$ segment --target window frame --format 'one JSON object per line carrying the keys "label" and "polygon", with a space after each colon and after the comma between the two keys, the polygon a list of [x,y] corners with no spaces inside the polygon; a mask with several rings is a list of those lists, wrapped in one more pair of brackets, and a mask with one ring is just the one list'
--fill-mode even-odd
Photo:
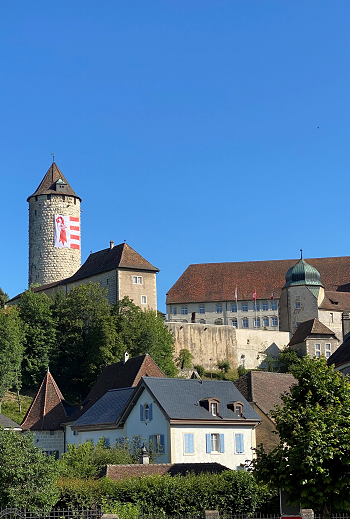
{"label": "window frame", "polygon": [[248,303],[246,302],[247,303],[243,303],[242,302],[241,307],[242,312],[248,312]]}
{"label": "window frame", "polygon": [[219,306],[217,303],[216,308],[216,313],[219,314],[223,313],[222,311],[222,307],[221,303]]}
{"label": "window frame", "polygon": [[278,308],[277,301],[272,301],[271,304],[271,311],[277,311]]}
{"label": "window frame", "polygon": [[205,305],[199,305],[199,314],[205,314]]}
{"label": "window frame", "polygon": [[233,313],[237,313],[237,304],[235,303],[231,303],[231,312]]}
{"label": "window frame", "polygon": [[277,327],[278,325],[278,317],[276,316],[271,316],[272,327]]}
{"label": "window frame", "polygon": [[145,295],[141,295],[141,304],[147,304],[147,296]]}
{"label": "window frame", "polygon": [[242,328],[249,328],[249,319],[247,318],[243,318],[242,321]]}
{"label": "window frame", "polygon": [[295,301],[295,309],[301,309],[301,302],[299,301]]}
{"label": "window frame", "polygon": [[183,306],[181,309],[181,315],[188,315],[188,308],[187,306]]}
{"label": "window frame", "polygon": [[316,358],[320,358],[321,356],[321,344],[319,343],[315,343],[315,356]]}
{"label": "window frame", "polygon": [[268,302],[266,301],[262,303],[262,310],[266,312],[267,310],[268,312]]}

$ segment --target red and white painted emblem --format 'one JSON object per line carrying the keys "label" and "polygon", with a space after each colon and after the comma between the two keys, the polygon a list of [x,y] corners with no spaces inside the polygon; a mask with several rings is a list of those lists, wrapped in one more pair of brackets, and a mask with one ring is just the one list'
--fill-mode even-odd
{"label": "red and white painted emblem", "polygon": [[55,215],[55,219],[54,224],[55,225],[54,242],[55,247],[63,248],[67,248],[80,249],[80,225],[79,218],[77,217],[59,215]]}

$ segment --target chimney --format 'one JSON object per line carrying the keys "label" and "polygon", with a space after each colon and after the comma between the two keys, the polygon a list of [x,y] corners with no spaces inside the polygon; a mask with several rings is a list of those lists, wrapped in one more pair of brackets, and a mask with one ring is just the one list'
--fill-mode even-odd
{"label": "chimney", "polygon": [[349,312],[343,312],[342,315],[342,323],[343,341],[345,341],[350,335],[350,319]]}
{"label": "chimney", "polygon": [[149,464],[149,455],[146,448],[145,449],[145,444],[143,444],[141,450],[141,452],[139,458],[139,464]]}
{"label": "chimney", "polygon": [[129,358],[129,354],[126,350],[126,352],[124,352],[124,356],[123,361],[124,365],[128,360]]}
{"label": "chimney", "polygon": [[113,249],[114,247],[114,241],[110,241],[110,249]]}

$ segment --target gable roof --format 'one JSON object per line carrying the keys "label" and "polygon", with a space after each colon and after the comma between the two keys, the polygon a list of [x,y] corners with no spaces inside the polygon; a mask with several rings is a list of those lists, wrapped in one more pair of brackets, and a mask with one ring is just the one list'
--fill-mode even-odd
{"label": "gable roof", "polygon": [[76,420],[72,426],[73,431],[75,427],[88,426],[90,427],[103,425],[106,426],[116,424],[116,423],[130,398],[135,390],[135,387],[124,388],[109,390],[82,415]]}
{"label": "gable roof", "polygon": [[250,371],[234,382],[235,385],[248,401],[256,403],[261,410],[268,415],[275,405],[282,405],[281,397],[283,393],[289,392],[291,386],[297,383],[297,381],[292,374],[286,373],[281,373],[257,371]]}
{"label": "gable roof", "polygon": [[327,362],[328,366],[330,366],[334,364],[336,368],[341,365],[346,364],[350,362],[350,337],[348,337],[335,351],[328,359]]}
{"label": "gable roof", "polygon": [[[121,421],[124,421],[144,388],[147,389],[163,411],[169,420],[186,420],[220,422],[224,420],[241,421],[247,420],[260,421],[259,417],[247,401],[241,394],[231,381],[219,381],[188,379],[164,378],[143,377],[136,391],[127,408],[121,417]],[[199,404],[200,401],[209,398],[218,398],[220,402],[219,407],[219,416],[214,416],[204,407]],[[239,416],[232,410],[226,406],[231,402],[236,402],[238,401],[244,403],[243,412],[243,418]]]}
{"label": "gable roof", "polygon": [[67,186],[64,195],[76,197],[81,201],[81,197],[77,196],[60,170],[55,162],[53,162],[39,185],[35,192],[27,198],[27,202],[31,197],[46,194],[58,194],[55,188],[55,184],[60,178]]}
{"label": "gable roof", "polygon": [[116,268],[123,268],[137,270],[144,270],[148,271],[159,272],[159,269],[152,265],[126,243],[122,243],[111,248],[104,249],[95,253],[91,253],[85,262],[73,276],[63,281],[66,282],[72,282],[104,272],[112,270]]}
{"label": "gable roof", "polygon": [[[259,299],[270,299],[272,291],[275,298],[279,298],[284,285],[287,271],[297,263],[297,259],[287,260],[252,261],[244,262],[196,264],[190,265],[170,289],[167,295],[167,304],[215,301],[234,301],[236,287],[239,300],[251,300],[255,288]],[[307,262],[319,271],[323,286],[328,290],[337,290],[350,291],[350,256],[340,257],[318,258],[307,259]]]}
{"label": "gable roof", "polygon": [[6,429],[14,428],[15,429],[21,430],[21,426],[15,422],[11,419],[1,413],[0,414],[0,426],[4,427]]}
{"label": "gable roof", "polygon": [[296,344],[298,344],[302,342],[312,335],[317,335],[315,336],[323,335],[334,336],[335,338],[335,333],[322,323],[316,318],[300,323],[289,343],[289,346]]}
{"label": "gable roof", "polygon": [[121,361],[117,363],[111,364],[105,367],[87,396],[82,403],[82,407],[76,411],[73,415],[69,417],[69,421],[75,421],[81,416],[107,392],[112,389],[129,388],[136,387],[143,376],[162,377],[166,377],[148,353],[147,354],[128,359],[127,362]]}
{"label": "gable roof", "polygon": [[24,430],[54,430],[61,429],[60,424],[65,421],[70,414],[75,411],[75,407],[72,406],[65,401],[63,396],[50,372],[47,372],[39,389],[34,399],[27,412],[21,425]]}
{"label": "gable roof", "polygon": [[330,291],[326,291],[324,299],[321,304],[319,308],[334,311],[350,311],[350,292]]}

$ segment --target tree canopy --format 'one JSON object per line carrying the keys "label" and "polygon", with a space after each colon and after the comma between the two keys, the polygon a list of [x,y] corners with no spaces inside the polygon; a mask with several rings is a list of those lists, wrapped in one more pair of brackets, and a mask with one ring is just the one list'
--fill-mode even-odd
{"label": "tree canopy", "polygon": [[325,358],[315,359],[304,358],[290,368],[293,375],[299,382],[291,387],[290,392],[282,397],[283,407],[278,407],[270,413],[276,423],[276,428],[280,438],[280,443],[270,454],[266,454],[261,447],[257,449],[257,458],[253,462],[257,479],[262,482],[281,488],[289,493],[293,502],[300,502],[303,507],[320,511],[323,517],[329,517],[333,508],[342,509],[350,507],[350,385],[348,379],[328,366]]}
{"label": "tree canopy", "polygon": [[0,286],[0,308],[4,308],[9,298],[7,293],[4,292]]}

